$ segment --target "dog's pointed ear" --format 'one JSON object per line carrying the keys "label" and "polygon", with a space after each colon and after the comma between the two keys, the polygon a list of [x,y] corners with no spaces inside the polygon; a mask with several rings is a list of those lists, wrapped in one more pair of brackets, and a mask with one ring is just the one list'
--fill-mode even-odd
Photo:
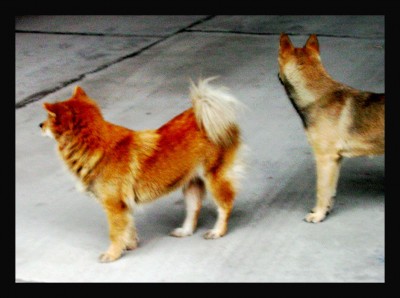
{"label": "dog's pointed ear", "polygon": [[84,90],[80,86],[76,86],[73,93],[73,98],[78,99],[82,98],[86,98],[87,96]]}
{"label": "dog's pointed ear", "polygon": [[294,47],[288,35],[284,33],[281,33],[280,36],[280,47],[279,49],[281,53],[288,52],[286,51],[291,51],[295,48]]}
{"label": "dog's pointed ear", "polygon": [[43,106],[46,111],[47,111],[50,116],[55,117],[56,115],[56,108],[55,104],[48,103],[44,103]]}
{"label": "dog's pointed ear", "polygon": [[305,48],[311,49],[319,53],[319,44],[318,39],[316,34],[311,34],[307,41],[305,45]]}

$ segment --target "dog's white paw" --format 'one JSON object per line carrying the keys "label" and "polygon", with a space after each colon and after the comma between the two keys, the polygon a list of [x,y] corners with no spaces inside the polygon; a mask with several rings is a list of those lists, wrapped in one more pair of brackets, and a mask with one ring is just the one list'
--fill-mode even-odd
{"label": "dog's white paw", "polygon": [[102,254],[99,257],[99,261],[102,263],[106,263],[114,261],[120,258],[121,256],[121,254],[117,255],[115,254],[111,254],[107,252]]}
{"label": "dog's white paw", "polygon": [[190,236],[194,233],[193,232],[192,230],[185,229],[181,227],[182,228],[177,228],[173,230],[170,234],[170,236],[177,237],[183,237]]}
{"label": "dog's white paw", "polygon": [[224,236],[225,233],[222,233],[218,230],[210,229],[212,230],[208,230],[203,236],[204,238],[208,240],[211,239],[217,239],[223,236]]}
{"label": "dog's white paw", "polygon": [[324,209],[318,209],[314,208],[311,212],[307,214],[304,220],[310,223],[317,223],[321,222],[325,219],[328,212]]}

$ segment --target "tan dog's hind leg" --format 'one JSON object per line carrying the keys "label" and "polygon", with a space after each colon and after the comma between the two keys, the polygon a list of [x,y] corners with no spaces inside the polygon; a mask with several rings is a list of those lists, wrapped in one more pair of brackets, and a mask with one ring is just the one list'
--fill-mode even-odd
{"label": "tan dog's hind leg", "polygon": [[336,194],[336,190],[340,171],[341,159],[338,155],[334,154],[330,155],[324,155],[316,155],[317,181],[317,197],[315,206],[310,213],[306,215],[305,219],[307,222],[311,222],[315,223],[320,222],[325,219],[326,216],[333,207],[334,200],[333,198]]}
{"label": "tan dog's hind leg", "polygon": [[204,183],[202,179],[197,177],[189,181],[189,183],[185,186],[183,190],[186,208],[186,216],[182,227],[177,228],[170,233],[171,236],[179,237],[183,237],[192,235],[196,228],[197,224],[198,218],[202,204],[202,200],[205,194],[205,187]]}
{"label": "tan dog's hind leg", "polygon": [[111,243],[108,249],[105,253],[101,254],[99,258],[101,262],[110,262],[120,258],[125,249],[131,250],[137,247],[137,236],[131,211],[123,201],[112,198],[113,199],[107,199],[103,201],[103,205],[106,212],[109,225],[109,234]]}

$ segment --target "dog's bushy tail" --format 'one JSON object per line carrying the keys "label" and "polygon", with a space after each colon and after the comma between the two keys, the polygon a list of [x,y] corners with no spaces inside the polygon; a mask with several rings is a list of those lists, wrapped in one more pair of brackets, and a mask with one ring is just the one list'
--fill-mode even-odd
{"label": "dog's bushy tail", "polygon": [[215,79],[215,77],[204,79],[200,79],[197,85],[191,81],[190,92],[190,97],[192,101],[194,112],[199,126],[204,129],[210,140],[215,144],[227,147],[236,142],[239,135],[239,128],[237,122],[237,108],[241,105],[239,101],[227,92],[226,88],[216,88],[209,85],[210,81]]}

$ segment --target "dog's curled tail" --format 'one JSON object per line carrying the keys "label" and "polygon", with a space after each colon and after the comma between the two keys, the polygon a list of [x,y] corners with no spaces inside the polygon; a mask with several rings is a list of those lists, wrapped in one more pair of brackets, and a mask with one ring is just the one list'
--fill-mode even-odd
{"label": "dog's curled tail", "polygon": [[203,128],[211,141],[216,144],[224,147],[228,147],[232,144],[238,141],[239,135],[239,128],[237,122],[237,110],[241,103],[235,98],[227,92],[226,88],[216,88],[209,85],[210,81],[215,79],[215,77],[204,79],[200,79],[197,85],[191,81],[190,92],[190,97],[192,101],[195,116],[199,127]]}

